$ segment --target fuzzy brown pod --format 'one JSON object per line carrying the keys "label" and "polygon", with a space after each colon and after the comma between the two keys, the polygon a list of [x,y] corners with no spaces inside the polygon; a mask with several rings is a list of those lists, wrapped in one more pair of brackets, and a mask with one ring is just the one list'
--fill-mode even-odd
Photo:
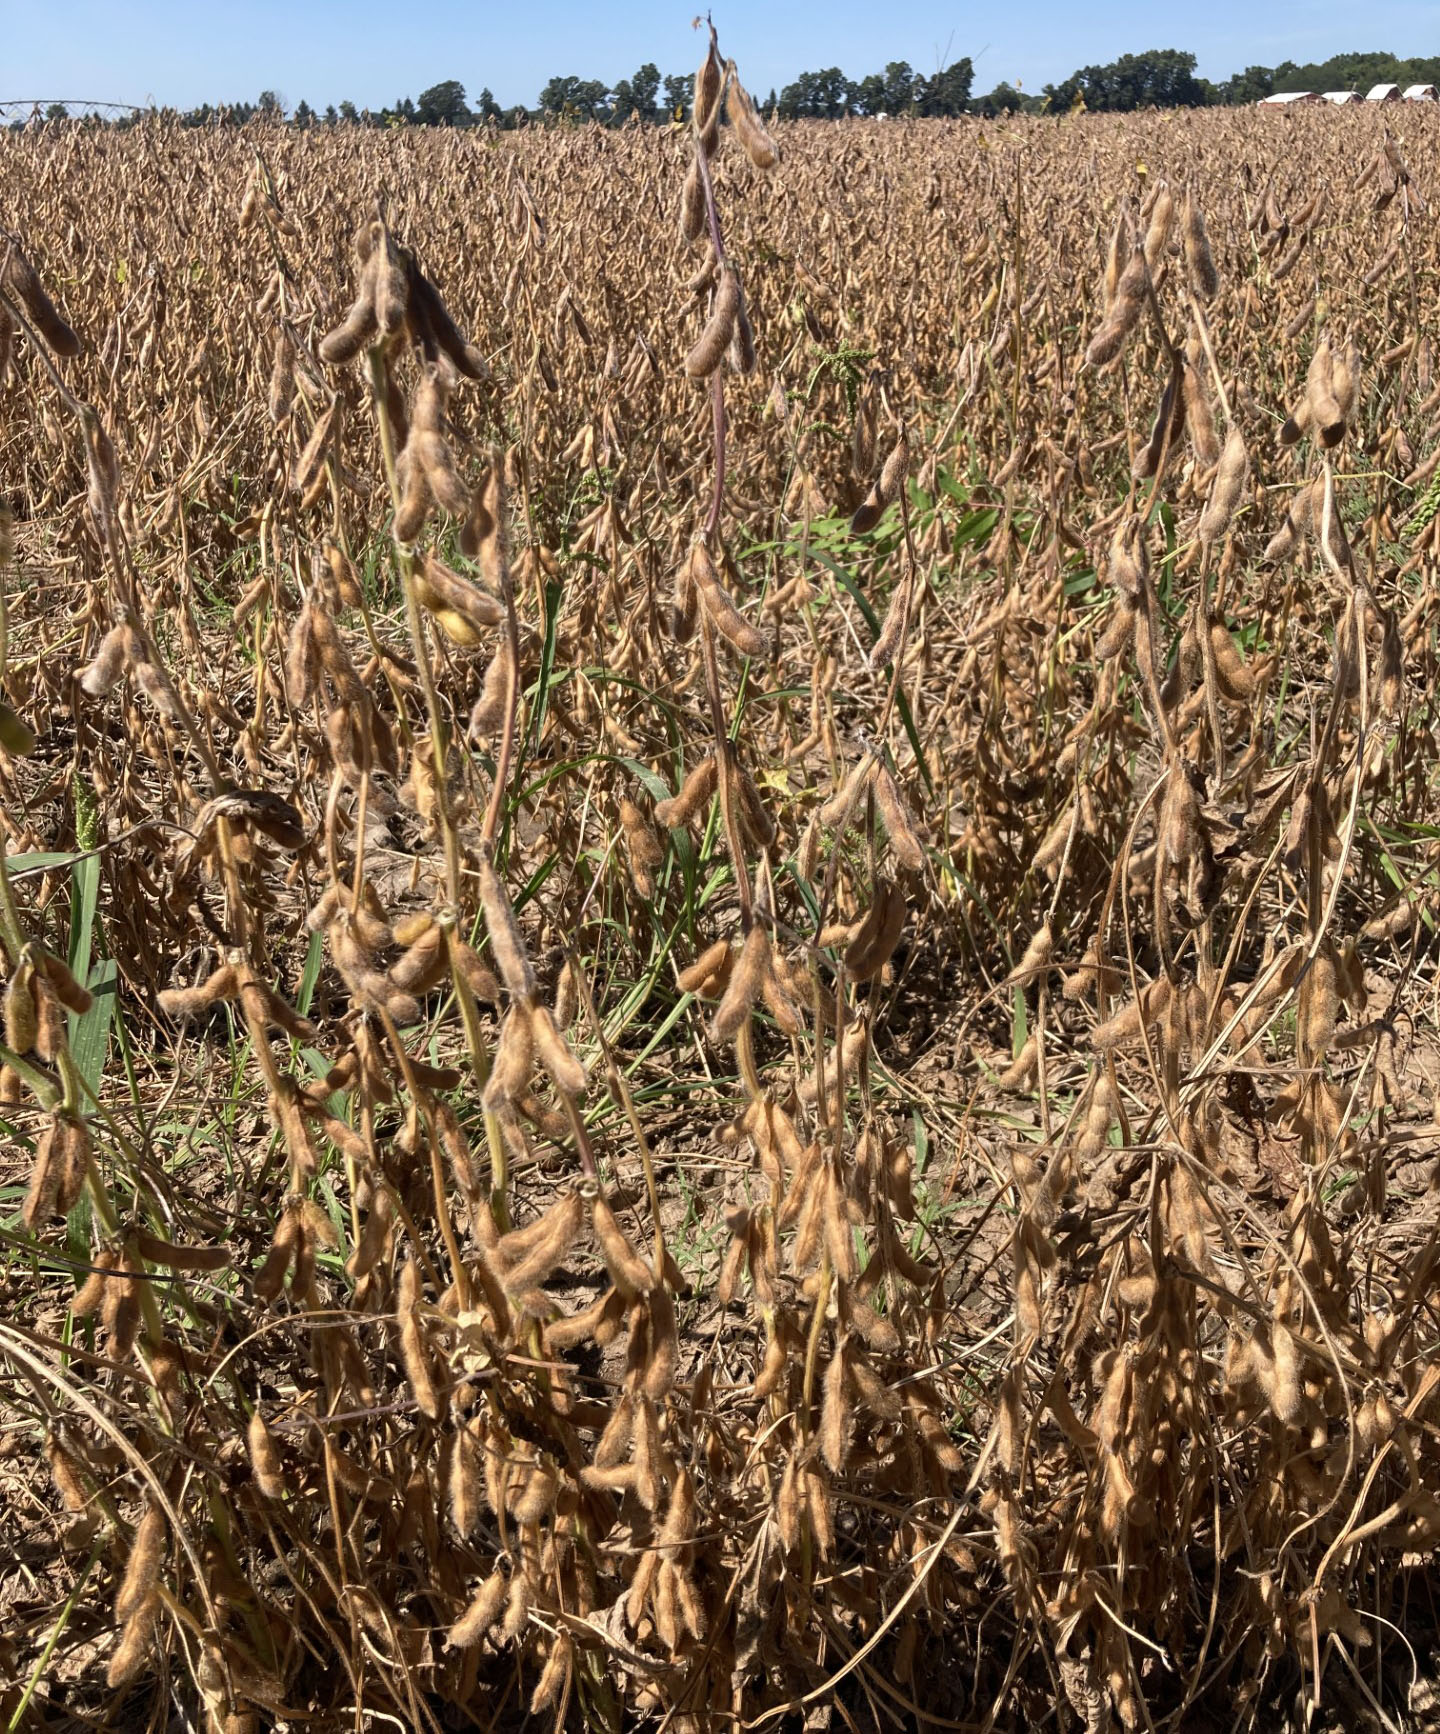
{"label": "fuzzy brown pod", "polygon": [[664,860],[664,849],[638,805],[622,796],[618,809],[632,881],[640,895],[648,899],[654,896],[656,887],[654,871]]}
{"label": "fuzzy brown pod", "polygon": [[887,456],[880,473],[864,501],[852,516],[850,530],[853,535],[868,535],[880,522],[888,508],[899,499],[909,467],[909,451],[908,434],[902,425],[895,444]]}
{"label": "fuzzy brown pod", "polygon": [[749,94],[735,73],[732,62],[725,97],[727,116],[750,161],[756,168],[767,171],[775,166],[780,156],[774,140],[764,125]]}
{"label": "fuzzy brown pod", "polygon": [[[420,605],[437,616],[453,640],[471,645],[481,643],[485,632],[499,626],[505,619],[504,606],[491,594],[453,570],[432,551],[427,551],[420,569],[413,578],[416,598]],[[458,615],[462,630],[457,634],[452,621]]]}
{"label": "fuzzy brown pod", "polygon": [[908,900],[899,886],[884,880],[877,888],[873,902],[844,951],[844,963],[847,974],[857,981],[869,981],[879,975],[896,950],[908,913]]}
{"label": "fuzzy brown pod", "polygon": [[693,379],[706,379],[719,367],[736,333],[736,327],[743,305],[743,296],[738,271],[727,261],[721,268],[707,324],[686,357],[684,370]]}
{"label": "fuzzy brown pod", "polygon": [[1086,351],[1086,360],[1091,366],[1102,367],[1109,365],[1120,355],[1128,338],[1139,323],[1150,293],[1150,274],[1143,245],[1133,247],[1129,260],[1116,283],[1114,297],[1101,324],[1092,337]]}
{"label": "fuzzy brown pod", "polygon": [[525,1003],[533,1001],[536,991],[536,980],[525,943],[506,888],[496,872],[488,851],[482,855],[479,868],[480,899],[492,948],[502,981],[512,996]]}
{"label": "fuzzy brown pod", "polygon": [[647,1295],[656,1285],[652,1268],[635,1252],[605,1197],[597,1192],[591,1203],[592,1225],[596,1241],[613,1283],[624,1295]]}
{"label": "fuzzy brown pod", "polygon": [[657,823],[667,828],[677,828],[691,823],[714,797],[718,780],[718,758],[713,753],[696,764],[687,775],[676,795],[657,803],[654,810]]}
{"label": "fuzzy brown pod", "polygon": [[703,543],[696,543],[691,562],[691,574],[704,613],[711,625],[743,655],[762,657],[770,653],[770,639],[743,615],[721,581],[709,551]]}
{"label": "fuzzy brown pod", "polygon": [[379,332],[375,303],[376,275],[372,252],[362,266],[356,295],[342,321],[322,338],[318,348],[321,359],[331,366],[340,366],[353,359]]}
{"label": "fuzzy brown pod", "polygon": [[320,414],[303,449],[297,456],[291,470],[290,483],[293,493],[306,497],[319,476],[334,443],[338,442],[342,412],[342,401],[337,394]]}
{"label": "fuzzy brown pod", "polygon": [[1206,505],[1199,522],[1197,533],[1203,542],[1214,543],[1227,533],[1243,495],[1249,472],[1248,457],[1242,432],[1233,424],[1227,435]]}
{"label": "fuzzy brown pod", "polygon": [[490,377],[490,369],[481,351],[463,336],[450,314],[437,288],[419,269],[411,255],[407,254],[406,312],[417,342],[428,360],[433,363],[444,357],[465,377],[475,381],[484,381]]}
{"label": "fuzzy brown pod", "polygon": [[1181,238],[1187,276],[1191,291],[1204,303],[1213,299],[1219,288],[1219,277],[1205,225],[1193,187],[1187,187],[1181,210]]}
{"label": "fuzzy brown pod", "polygon": [[59,313],[46,291],[39,275],[25,254],[11,238],[0,233],[0,261],[4,266],[4,288],[16,296],[52,351],[61,358],[72,358],[80,354],[83,346],[79,337]]}

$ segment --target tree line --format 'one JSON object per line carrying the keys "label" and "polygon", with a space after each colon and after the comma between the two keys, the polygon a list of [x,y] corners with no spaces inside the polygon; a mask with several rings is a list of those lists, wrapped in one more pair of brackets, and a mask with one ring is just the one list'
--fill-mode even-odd
{"label": "tree line", "polygon": [[[763,99],[760,107],[785,119],[837,119],[845,116],[988,117],[1017,112],[1061,114],[1082,108],[1093,111],[1242,105],[1288,90],[1367,90],[1379,82],[1440,84],[1440,57],[1400,58],[1383,52],[1339,54],[1323,62],[1252,66],[1218,83],[1197,76],[1195,55],[1174,49],[1154,50],[1079,69],[1067,79],[1030,94],[1005,81],[983,95],[973,95],[975,68],[966,56],[927,76],[900,60],[855,81],[836,66],[806,73]],[[263,91],[256,102],[159,111],[191,125],[242,124],[257,117],[302,128],[334,125],[476,127],[508,128],[532,122],[572,121],[612,125],[665,122],[689,112],[694,74],[663,74],[648,62],[616,84],[570,75],[549,79],[533,108],[501,106],[487,87],[472,104],[462,82],[451,78],[375,112],[345,100],[318,113],[303,99],[290,111],[275,91]],[[44,112],[47,121],[67,118],[65,106],[55,102]],[[93,124],[128,124],[86,115]]]}

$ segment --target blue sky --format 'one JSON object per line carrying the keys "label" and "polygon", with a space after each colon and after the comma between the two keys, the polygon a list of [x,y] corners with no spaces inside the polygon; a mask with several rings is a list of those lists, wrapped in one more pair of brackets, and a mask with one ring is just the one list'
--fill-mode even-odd
{"label": "blue sky", "polygon": [[[498,8],[484,0],[431,0],[414,10],[380,0],[258,0],[75,0],[52,6],[10,2],[1,8],[0,98],[108,99],[189,107],[204,101],[253,99],[264,87],[278,90],[292,107],[302,97],[318,108],[345,98],[376,109],[446,78],[458,78],[473,97],[488,86],[502,104],[531,103],[554,73],[617,80],[651,60],[665,73],[693,70],[701,38],[691,28],[694,4],[639,0],[621,7],[575,0],[528,0]],[[1136,0],[1080,7],[1071,0],[1021,0],[1009,5],[947,5],[935,0],[828,0],[826,4],[778,4],[773,0],[718,0],[714,13],[723,51],[735,57],[745,82],[761,96],[803,71],[836,64],[854,78],[901,58],[923,73],[965,53],[975,58],[977,92],[1006,79],[1033,90],[1086,64],[1153,47],[1176,47],[1197,53],[1201,75],[1219,79],[1249,64],[1322,59],[1340,51],[1383,49],[1405,56],[1440,52],[1440,9],[1430,0],[1376,0],[1362,8],[1335,0],[1217,0],[1168,15]]]}

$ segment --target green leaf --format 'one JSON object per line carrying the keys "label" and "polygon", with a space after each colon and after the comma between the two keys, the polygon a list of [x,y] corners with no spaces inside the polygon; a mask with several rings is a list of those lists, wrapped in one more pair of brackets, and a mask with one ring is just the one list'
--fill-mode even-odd
{"label": "green leaf", "polygon": [[308,1016],[323,960],[324,950],[324,935],[318,931],[311,934],[296,1004],[301,1016]]}
{"label": "green leaf", "polygon": [[93,997],[89,1011],[71,1017],[70,1049],[77,1069],[91,1092],[98,1100],[116,1002],[118,969],[114,960],[103,959],[97,965],[87,985]]}
{"label": "green leaf", "polygon": [[68,960],[70,969],[77,981],[87,982],[92,952],[100,883],[100,860],[92,855],[75,861],[72,877],[74,891]]}
{"label": "green leaf", "polygon": [[542,736],[548,705],[548,697],[555,665],[556,641],[561,601],[564,587],[560,580],[552,579],[545,586],[545,629],[532,713],[530,735],[530,753],[535,751]]}
{"label": "green leaf", "polygon": [[75,851],[60,852],[32,852],[6,856],[6,864],[11,876],[27,872],[38,872],[75,863],[78,858]]}

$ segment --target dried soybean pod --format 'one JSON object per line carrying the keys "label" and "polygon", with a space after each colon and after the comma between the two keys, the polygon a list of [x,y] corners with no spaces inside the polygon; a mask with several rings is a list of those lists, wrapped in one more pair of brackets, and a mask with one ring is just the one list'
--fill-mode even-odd
{"label": "dried soybean pod", "polygon": [[762,922],[755,920],[746,938],[724,994],[711,1020],[711,1035],[718,1043],[734,1036],[749,1013],[760,992],[771,965],[771,945],[768,932]]}
{"label": "dried soybean pod", "polygon": [[727,261],[722,265],[709,319],[703,331],[686,357],[685,370],[692,379],[707,379],[718,368],[733,337],[742,301],[740,279],[735,267]]}
{"label": "dried soybean pod", "polygon": [[572,1097],[583,1095],[586,1085],[586,1072],[558,1029],[551,1009],[541,1003],[530,1008],[532,1038],[535,1053],[561,1092]]}
{"label": "dried soybean pod", "polygon": [[307,495],[322,470],[340,412],[341,400],[337,394],[317,418],[307,442],[293,465],[290,480],[292,491],[301,496]]}
{"label": "dried soybean pod", "polygon": [[410,259],[408,281],[411,317],[447,356],[461,374],[475,381],[483,381],[489,377],[489,368],[481,351],[466,339],[455,324],[438,291]]}
{"label": "dried soybean pod", "polygon": [[487,849],[482,852],[479,865],[480,897],[493,950],[502,981],[512,996],[528,1003],[534,1000],[536,989],[536,980],[508,893],[494,868],[490,853]]}
{"label": "dried soybean pod", "polygon": [[402,490],[401,501],[394,518],[393,534],[400,543],[412,543],[422,530],[431,501],[424,465],[414,460],[407,443],[397,463],[397,474]]}
{"label": "dried soybean pod", "polygon": [[612,1286],[606,1290],[588,1307],[574,1314],[564,1315],[546,1324],[544,1328],[545,1341],[549,1352],[560,1353],[590,1341],[603,1348],[617,1334],[624,1309],[624,1298],[618,1289]]}
{"label": "dried soybean pod", "polygon": [[639,807],[623,796],[619,804],[619,815],[624,836],[632,881],[641,896],[648,899],[654,897],[656,884],[653,870],[664,861],[664,852],[659,841]]}
{"label": "dried soybean pod", "polygon": [[279,425],[289,416],[295,395],[295,356],[294,345],[287,329],[283,325],[277,335],[273,356],[267,403],[267,410],[271,421]]}
{"label": "dried soybean pod", "polygon": [[419,1322],[420,1278],[419,1267],[411,1257],[402,1269],[397,1295],[397,1312],[399,1316],[399,1345],[401,1362],[418,1408],[428,1419],[437,1420],[442,1412],[442,1403],[434,1381]]}
{"label": "dried soybean pod", "polygon": [[679,973],[677,983],[682,993],[699,994],[705,985],[723,972],[731,959],[731,948],[729,940],[718,940],[706,949],[695,962]]}
{"label": "dried soybean pod", "polygon": [[1218,620],[1210,626],[1210,636],[1217,680],[1222,696],[1232,703],[1243,705],[1250,703],[1255,691],[1255,679],[1236,646],[1229,630]]}
{"label": "dried soybean pod", "polygon": [[90,1502],[90,1492],[86,1484],[81,1464],[57,1429],[47,1433],[44,1450],[52,1480],[67,1510],[73,1513],[85,1512]]}
{"label": "dried soybean pod", "polygon": [[148,1654],[161,1601],[157,1592],[132,1613],[123,1628],[120,1641],[110,1660],[107,1672],[107,1684],[113,1691],[126,1684],[139,1672]]}
{"label": "dried soybean pod", "polygon": [[433,920],[388,971],[390,981],[404,992],[423,994],[432,990],[448,974],[448,957],[445,928]]}
{"label": "dried soybean pod", "polygon": [[1150,220],[1144,240],[1143,247],[1147,268],[1153,277],[1158,271],[1169,245],[1174,212],[1174,198],[1168,187],[1162,184],[1157,191],[1151,210]]}
{"label": "dried soybean pod", "polygon": [[491,1074],[484,1091],[484,1102],[487,1109],[496,1112],[523,1094],[530,1078],[533,1067],[533,1048],[532,1027],[525,1003],[511,1006],[502,1025]]}
{"label": "dried soybean pod", "polygon": [[1102,317],[1107,316],[1114,304],[1118,284],[1132,245],[1127,208],[1123,202],[1111,234],[1101,281],[1101,297]]}
{"label": "dried soybean pod", "polygon": [[492,972],[484,965],[471,947],[452,932],[450,938],[451,951],[456,966],[475,998],[483,1003],[495,1006],[501,1004],[499,984]]}
{"label": "dried soybean pod", "polygon": [[134,1243],[137,1251],[148,1262],[164,1265],[171,1269],[195,1272],[209,1272],[225,1268],[231,1260],[228,1247],[194,1247],[177,1244],[166,1238],[142,1230],[137,1232]]}
{"label": "dried soybean pod", "polygon": [[504,1571],[497,1567],[485,1581],[461,1617],[448,1631],[446,1641],[447,1648],[466,1649],[479,1643],[496,1623],[506,1602],[509,1586]]}
{"label": "dried soybean pod", "polygon": [[1199,521],[1198,534],[1201,542],[1214,543],[1226,534],[1243,493],[1248,475],[1248,458],[1243,436],[1238,426],[1232,425],[1227,436],[1205,508]]}
{"label": "dried soybean pod", "polygon": [[657,803],[654,810],[657,823],[667,828],[675,828],[689,823],[714,796],[718,778],[718,760],[712,753],[704,759],[688,773],[678,793],[669,799]]}
{"label": "dried soybean pod", "polygon": [[860,803],[859,798],[869,781],[874,761],[869,755],[863,755],[837,790],[819,809],[818,817],[823,824],[833,827],[845,822],[848,816],[852,817]]}
{"label": "dried soybean pod", "polygon": [[371,249],[369,264],[373,274],[373,298],[376,322],[383,336],[388,336],[395,332],[404,320],[410,297],[410,274],[408,268],[408,256],[398,247],[385,223],[377,221],[370,225]]}
{"label": "dried soybean pod", "polygon": [[765,807],[759,790],[747,771],[737,766],[736,783],[739,800],[739,814],[744,833],[760,850],[772,847],[778,834],[775,822]]}
{"label": "dried soybean pod", "polygon": [[8,243],[9,261],[5,277],[5,286],[22,301],[39,331],[56,355],[66,358],[77,356],[83,348],[79,337],[60,315],[46,292],[38,274],[18,246]]}
{"label": "dried soybean pod", "polygon": [[703,185],[698,166],[692,163],[687,173],[682,189],[680,223],[680,235],[684,245],[693,246],[704,230],[706,217]]}
{"label": "dried soybean pod", "polygon": [[491,628],[500,625],[505,619],[504,607],[498,599],[455,571],[431,551],[428,551],[416,587],[417,599],[428,608],[447,608],[464,614],[479,627]]}
{"label": "dried soybean pod", "polygon": [[102,639],[93,658],[80,675],[80,686],[89,696],[100,697],[109,693],[123,677],[136,658],[136,648],[133,631],[127,623],[122,622],[111,628]]}
{"label": "dried soybean pod", "polygon": [[703,136],[711,130],[711,124],[718,116],[718,110],[724,83],[726,69],[720,59],[712,28],[709,48],[695,79],[692,112],[692,120],[695,130]]}
{"label": "dried soybean pod", "polygon": [[61,1176],[60,1148],[57,1133],[58,1119],[50,1119],[36,1141],[29,1185],[22,1209],[22,1221],[33,1234],[56,1212]]}
{"label": "dried soybean pod", "polygon": [[1185,410],[1183,395],[1177,392],[1177,377],[1173,369],[1167,379],[1150,433],[1145,443],[1137,452],[1130,472],[1136,480],[1147,479],[1156,475],[1162,452],[1168,450],[1173,459],[1178,436],[1184,424]]}
{"label": "dried soybean pod", "polygon": [[510,1232],[499,1241],[494,1255],[497,1265],[504,1265],[503,1278],[505,1287],[513,1293],[519,1293],[539,1285],[567,1256],[580,1229],[583,1216],[583,1200],[579,1191],[573,1190],[564,1195],[541,1216],[523,1229]]}
{"label": "dried soybean pod", "polygon": [[378,332],[375,305],[375,270],[367,259],[360,272],[357,295],[341,323],[329,332],[319,343],[319,357],[329,365],[339,366],[353,359]]}
{"label": "dried soybean pod", "polygon": [[56,1160],[58,1179],[55,1205],[58,1214],[68,1216],[79,1200],[89,1174],[93,1145],[90,1131],[83,1121],[63,1115],[58,1125]]}
{"label": "dried soybean pod", "polygon": [[649,1265],[634,1251],[619,1224],[608,1202],[598,1191],[592,1203],[592,1223],[597,1242],[613,1283],[624,1293],[632,1295],[648,1294],[654,1286],[655,1280]]}
{"label": "dried soybean pod", "polygon": [[553,1640],[546,1660],[529,1703],[530,1715],[536,1715],[553,1705],[567,1688],[574,1655],[574,1641],[567,1632],[562,1631]]}
{"label": "dried soybean pod", "polygon": [[1318,345],[1307,372],[1305,402],[1311,423],[1318,430],[1322,445],[1330,449],[1339,443],[1345,433],[1345,413],[1336,395],[1334,383],[1334,354],[1329,338],[1325,336]]}
{"label": "dried soybean pod", "polygon": [[899,498],[909,466],[909,451],[907,430],[902,425],[896,442],[887,457],[878,478],[864,501],[852,517],[850,527],[852,535],[867,534],[877,526],[887,509]]}
{"label": "dried soybean pod", "polygon": [[778,160],[778,151],[774,141],[762,122],[750,96],[735,74],[732,62],[726,97],[726,113],[752,165],[764,171],[773,168]]}
{"label": "dried soybean pod", "polygon": [[1183,368],[1182,391],[1185,424],[1189,431],[1197,464],[1202,470],[1217,465],[1221,454],[1212,408],[1198,366],[1188,357]]}
{"label": "dried soybean pod", "polygon": [[471,737],[490,736],[500,729],[505,719],[513,677],[514,663],[511,637],[507,634],[502,636],[497,650],[486,669],[480,696],[473,707],[467,725]]}
{"label": "dried soybean pod", "polygon": [[1360,379],[1360,361],[1358,349],[1353,341],[1347,341],[1343,348],[1333,352],[1332,359],[1331,382],[1334,396],[1343,417],[1347,423],[1351,421],[1358,396]]}
{"label": "dried soybean pod", "polygon": [[849,1450],[849,1435],[853,1409],[843,1341],[837,1344],[826,1370],[823,1386],[819,1435],[822,1457],[836,1474],[842,1472]]}
{"label": "dried soybean pod", "polygon": [[1324,1055],[1333,1039],[1340,1005],[1338,976],[1333,948],[1327,939],[1322,945],[1301,985],[1298,1010],[1298,1031],[1307,1057],[1313,1061]]}
{"label": "dried soybean pod", "polygon": [[92,1008],[93,996],[75,977],[65,961],[50,953],[42,951],[37,954],[37,963],[48,979],[63,1006],[81,1016]]}
{"label": "dried soybean pod", "polygon": [[1103,633],[1095,645],[1095,657],[1101,661],[1111,660],[1120,655],[1127,649],[1134,635],[1137,616],[1135,607],[1127,597],[1121,596],[1116,602]]}
{"label": "dried soybean pod", "polygon": [[1280,442],[1285,445],[1292,445],[1298,442],[1309,430],[1312,424],[1312,413],[1307,395],[1293,410],[1282,425],[1279,435]]}
{"label": "dried soybean pod", "polygon": [[727,350],[727,362],[732,372],[747,377],[754,373],[758,362],[753,329],[742,292],[733,335]]}
{"label": "dried soybean pod", "polygon": [[645,1371],[643,1385],[644,1392],[653,1402],[662,1403],[673,1387],[678,1366],[679,1350],[678,1327],[674,1300],[664,1284],[660,1282],[649,1293],[650,1331],[650,1359]]}
{"label": "dried soybean pod", "polygon": [[848,945],[844,957],[846,972],[856,981],[869,981],[879,974],[895,951],[908,913],[908,905],[904,894],[893,884],[886,882],[880,886],[874,902],[858,932]]}
{"label": "dried soybean pod", "polygon": [[153,1594],[158,1577],[167,1530],[166,1518],[160,1506],[147,1505],[133,1538],[125,1570],[114,1604],[115,1617],[122,1622],[127,1621]]}
{"label": "dried soybean pod", "polygon": [[1181,225],[1182,242],[1187,274],[1191,290],[1200,301],[1207,302],[1217,293],[1219,280],[1204,222],[1192,189],[1187,188],[1182,208]]}
{"label": "dried soybean pod", "polygon": [[106,1273],[115,1269],[118,1262],[118,1252],[112,1248],[101,1248],[94,1256],[93,1265],[84,1282],[76,1292],[70,1303],[70,1311],[73,1318],[82,1319],[92,1317],[101,1307],[105,1294],[108,1279]]}
{"label": "dried soybean pod", "polygon": [[294,1200],[287,1200],[278,1223],[267,1255],[254,1280],[255,1293],[262,1299],[268,1301],[274,1300],[281,1290],[299,1237],[299,1212]]}
{"label": "dried soybean pod", "polygon": [[694,637],[698,621],[698,593],[693,574],[693,552],[688,554],[676,570],[669,623],[672,637],[680,644],[688,643]]}
{"label": "dried soybean pod", "polygon": [[4,1001],[4,1025],[6,1045],[16,1054],[22,1056],[31,1052],[37,1039],[38,1021],[34,989],[35,964],[27,949],[22,955],[7,984]]}
{"label": "dried soybean pod", "polygon": [[1137,245],[1117,283],[1114,301],[1086,350],[1086,360],[1094,367],[1106,366],[1119,355],[1126,340],[1139,322],[1149,295],[1149,275],[1143,247]]}
{"label": "dried soybean pod", "polygon": [[702,606],[712,625],[743,655],[753,658],[764,657],[771,647],[767,636],[743,616],[728,592],[720,581],[708,552],[702,543],[697,543],[691,569]]}
{"label": "dried soybean pod", "polygon": [[876,806],[896,857],[902,865],[914,871],[920,871],[925,866],[925,853],[893,776],[883,763],[876,761],[870,773],[870,782]]}
{"label": "dried soybean pod", "polygon": [[279,1499],[284,1495],[285,1487],[279,1454],[272,1434],[258,1405],[252,1414],[247,1430],[247,1447],[256,1484],[266,1499]]}

